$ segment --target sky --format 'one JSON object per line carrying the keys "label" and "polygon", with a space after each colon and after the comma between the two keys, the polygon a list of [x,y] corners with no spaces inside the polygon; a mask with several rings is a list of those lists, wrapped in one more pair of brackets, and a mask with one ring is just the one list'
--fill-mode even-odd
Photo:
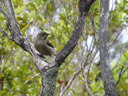
{"label": "sky", "polygon": [[[118,39],[120,42],[124,43],[128,42],[128,26],[125,28],[124,28],[120,35]],[[115,7],[114,3],[115,3],[116,0],[111,0],[110,1],[110,10],[114,9]],[[118,0],[116,1],[120,2],[120,0]]]}
{"label": "sky", "polygon": [[124,43],[128,42],[128,27],[126,27],[121,33],[119,37],[119,40],[123,43]]}

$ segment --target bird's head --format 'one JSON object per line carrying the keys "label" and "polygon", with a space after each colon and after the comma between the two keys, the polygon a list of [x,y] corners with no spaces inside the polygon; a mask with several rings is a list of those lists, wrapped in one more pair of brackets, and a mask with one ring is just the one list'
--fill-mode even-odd
{"label": "bird's head", "polygon": [[49,34],[45,32],[42,32],[38,34],[37,37],[42,40],[46,40]]}

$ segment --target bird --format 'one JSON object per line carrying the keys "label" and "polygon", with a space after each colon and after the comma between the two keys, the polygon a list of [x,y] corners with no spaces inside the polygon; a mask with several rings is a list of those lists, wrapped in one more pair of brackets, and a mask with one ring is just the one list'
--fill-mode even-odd
{"label": "bird", "polygon": [[54,47],[47,39],[47,38],[49,34],[45,32],[42,32],[38,33],[38,34],[35,39],[34,44],[35,49],[42,55],[50,56],[55,55],[55,51]]}

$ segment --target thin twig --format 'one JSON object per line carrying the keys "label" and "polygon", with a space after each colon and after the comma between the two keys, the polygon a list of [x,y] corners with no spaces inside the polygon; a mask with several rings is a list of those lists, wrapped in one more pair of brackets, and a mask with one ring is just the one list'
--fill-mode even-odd
{"label": "thin twig", "polygon": [[12,37],[10,37],[5,31],[4,32],[0,26],[0,30],[8,39],[13,41]]}
{"label": "thin twig", "polygon": [[92,92],[90,90],[88,86],[87,77],[85,74],[84,66],[81,62],[81,67],[84,79],[86,90],[87,88],[88,93],[92,96],[94,96]]}
{"label": "thin twig", "polygon": [[60,96],[64,96],[63,95],[68,88],[69,88],[76,76],[80,73],[80,69],[74,73],[72,77],[69,81],[67,85],[60,94]]}
{"label": "thin twig", "polygon": [[88,68],[87,76],[87,78],[91,69],[91,67],[93,63],[92,63],[98,51],[98,49],[97,49],[94,54],[92,59]]}
{"label": "thin twig", "polygon": [[116,86],[118,84],[121,78],[124,73],[128,68],[128,66],[123,72],[123,70],[127,63],[128,59],[128,56],[127,58],[124,65],[122,67],[120,73],[118,77],[118,79],[116,83]]}
{"label": "thin twig", "polygon": [[121,54],[117,63],[112,69],[112,72],[114,70],[119,63],[124,51],[126,47],[127,43],[126,43],[123,48]]}
{"label": "thin twig", "polygon": [[3,14],[7,20],[8,22],[8,15],[7,14],[1,6],[0,7],[0,12],[3,13]]}
{"label": "thin twig", "polygon": [[[88,61],[86,61],[87,59],[84,61],[83,54],[81,52],[81,55],[79,56],[80,66],[81,64],[81,69],[83,74],[85,85],[85,87],[88,92],[91,96],[94,96],[90,89],[89,89],[87,81],[87,76],[85,74],[85,69],[84,71],[85,63],[86,62]],[[91,49],[90,49],[87,57],[88,58],[91,53],[89,52],[92,52]],[[79,52],[78,50],[77,52]],[[77,54],[79,55],[79,53]],[[92,48],[92,50],[93,50],[93,49]]]}
{"label": "thin twig", "polygon": [[[39,73],[34,76],[30,78],[33,79],[41,74]],[[27,80],[23,83],[26,84],[30,81],[28,80]]]}
{"label": "thin twig", "polygon": [[[119,59],[117,63],[112,69],[112,72],[114,70],[119,63],[122,56],[127,43],[126,43],[122,51]],[[121,71],[119,75],[118,79],[116,83],[116,86],[118,84],[121,78],[121,77],[128,68],[128,66],[123,72]],[[103,92],[102,96],[106,95],[105,94],[105,92]],[[124,66],[123,68],[123,65],[121,70],[123,70]],[[127,63],[123,64],[126,65],[126,64]],[[128,59],[128,58],[127,57],[127,59]],[[126,61],[127,61],[127,60],[126,59]]]}
{"label": "thin twig", "polygon": [[91,20],[92,28],[96,35],[98,33],[96,29],[94,21],[94,17],[92,16],[91,15],[90,20]]}
{"label": "thin twig", "polygon": [[109,45],[110,48],[115,42],[121,33],[124,28],[123,27],[119,29],[117,33],[118,33],[115,38]]}

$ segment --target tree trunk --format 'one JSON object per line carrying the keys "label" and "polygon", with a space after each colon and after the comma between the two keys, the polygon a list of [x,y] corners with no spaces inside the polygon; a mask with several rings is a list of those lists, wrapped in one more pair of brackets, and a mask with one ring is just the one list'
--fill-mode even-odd
{"label": "tree trunk", "polygon": [[100,56],[100,64],[101,76],[104,86],[106,96],[120,96],[116,88],[116,86],[113,79],[111,70],[109,66],[109,61],[108,46],[108,23],[109,19],[108,21],[109,13],[109,0],[100,0],[100,11],[99,26],[99,40]]}

